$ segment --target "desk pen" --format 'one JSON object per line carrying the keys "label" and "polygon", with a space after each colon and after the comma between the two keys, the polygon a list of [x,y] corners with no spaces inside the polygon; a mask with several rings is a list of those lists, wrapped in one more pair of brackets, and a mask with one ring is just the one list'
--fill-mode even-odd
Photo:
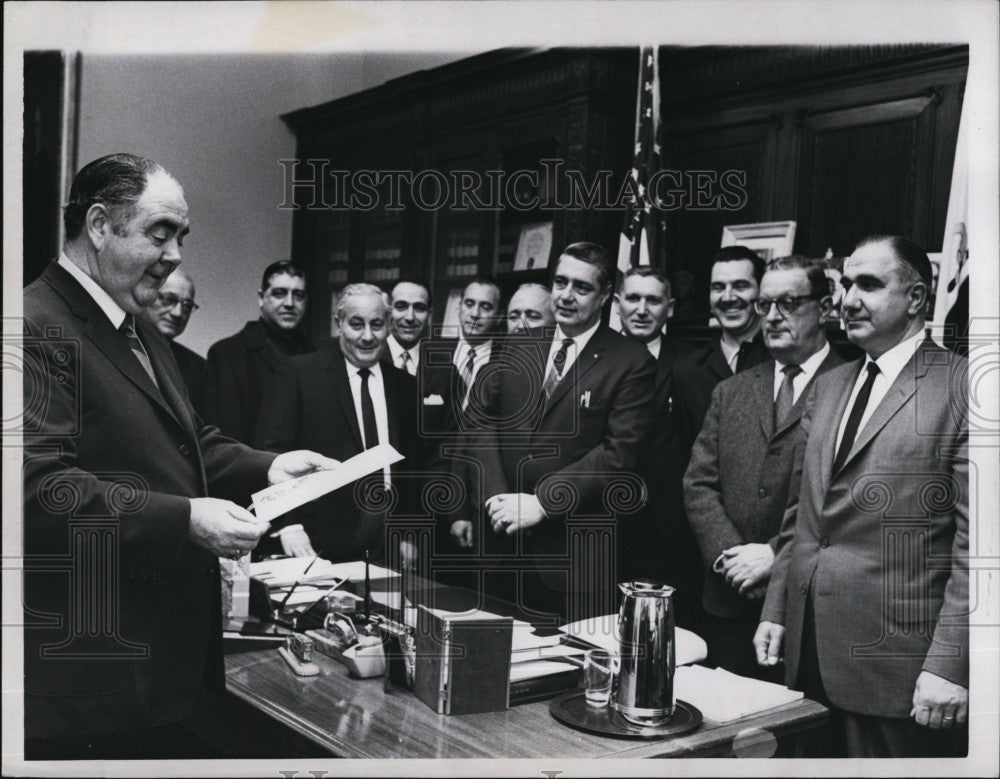
{"label": "desk pen", "polygon": [[280,614],[282,612],[290,597],[302,581],[319,558],[319,552],[316,555],[303,572],[298,579],[289,590],[276,611]]}

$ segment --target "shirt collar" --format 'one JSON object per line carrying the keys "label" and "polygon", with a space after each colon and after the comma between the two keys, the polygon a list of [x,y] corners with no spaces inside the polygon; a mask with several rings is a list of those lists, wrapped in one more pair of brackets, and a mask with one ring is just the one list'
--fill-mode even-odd
{"label": "shirt collar", "polygon": [[65,252],[61,252],[57,263],[73,276],[100,307],[117,331],[125,320],[127,314],[90,275],[69,259]]}
{"label": "shirt collar", "polygon": [[[352,363],[345,357],[344,360],[348,375],[350,378],[358,377],[361,369]],[[368,369],[373,377],[381,379],[381,371],[379,362],[377,362]]]}
{"label": "shirt collar", "polygon": [[[891,384],[900,373],[915,353],[920,345],[927,338],[922,328],[920,331],[909,338],[904,340],[880,356],[875,362],[880,372]],[[867,363],[874,361],[867,356],[862,372],[863,374],[867,369]]]}
{"label": "shirt collar", "polygon": [[646,348],[654,358],[658,360],[659,358],[662,347],[662,342],[663,336],[661,335],[646,343]]}
{"label": "shirt collar", "polygon": [[[576,349],[579,353],[584,349],[591,338],[600,326],[600,319],[594,325],[587,330],[572,338]],[[562,330],[561,326],[557,325],[554,338],[554,344],[560,343],[568,337]]]}
{"label": "shirt collar", "polygon": [[457,351],[459,358],[465,360],[469,347],[475,348],[475,359],[477,363],[484,359],[484,356],[488,357],[491,353],[492,345],[492,339],[474,345],[469,343],[461,332],[459,334]]}
{"label": "shirt collar", "polygon": [[413,351],[404,348],[397,340],[393,334],[390,334],[387,339],[388,346],[394,363],[396,362],[403,351],[409,351],[412,359],[416,346],[413,347]]}
{"label": "shirt collar", "polygon": [[[807,380],[815,374],[819,367],[826,358],[830,351],[830,347],[829,342],[824,340],[823,346],[799,365],[802,371],[800,375],[804,375]],[[790,364],[776,359],[776,374],[780,374],[783,368]]]}

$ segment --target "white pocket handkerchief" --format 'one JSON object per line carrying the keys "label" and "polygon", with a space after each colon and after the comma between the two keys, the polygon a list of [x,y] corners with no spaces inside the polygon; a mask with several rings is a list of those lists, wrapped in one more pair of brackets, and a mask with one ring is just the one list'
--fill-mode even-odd
{"label": "white pocket handkerchief", "polygon": [[423,405],[428,406],[443,406],[444,404],[443,398],[437,394],[432,394],[428,396],[423,398]]}

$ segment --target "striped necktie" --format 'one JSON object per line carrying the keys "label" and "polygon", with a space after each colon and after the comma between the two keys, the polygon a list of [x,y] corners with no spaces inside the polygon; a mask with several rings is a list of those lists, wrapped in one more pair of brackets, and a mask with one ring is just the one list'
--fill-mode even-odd
{"label": "striped necktie", "polygon": [[132,314],[127,314],[121,326],[120,330],[125,336],[130,348],[135,356],[157,388],[159,387],[151,362],[143,345],[136,332],[134,318]]}

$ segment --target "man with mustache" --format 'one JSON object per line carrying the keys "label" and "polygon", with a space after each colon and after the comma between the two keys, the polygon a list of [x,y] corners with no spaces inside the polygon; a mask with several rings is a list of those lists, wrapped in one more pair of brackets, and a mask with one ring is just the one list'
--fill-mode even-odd
{"label": "man with mustache", "polygon": [[[689,625],[700,604],[690,596],[695,588],[687,583],[700,581],[702,573],[697,557],[694,537],[673,508],[681,503],[682,496],[678,487],[683,467],[674,460],[672,408],[671,394],[675,367],[680,360],[691,357],[697,350],[694,346],[667,336],[666,329],[674,304],[670,282],[662,271],[654,266],[635,266],[624,273],[616,297],[623,334],[646,348],[656,361],[654,430],[648,454],[641,462],[639,470],[646,484],[648,499],[645,508],[619,525],[618,543],[620,576],[624,578],[651,577],[666,581],[677,589],[674,600],[679,625]],[[665,474],[674,474],[673,478],[665,478]]]}
{"label": "man with mustache", "polygon": [[752,367],[716,385],[711,404],[693,450],[684,480],[687,515],[700,546],[704,577],[702,633],[708,645],[708,662],[741,675],[781,682],[776,670],[758,666],[751,643],[760,617],[763,595],[770,575],[783,514],[792,484],[793,465],[800,456],[806,433],[799,423],[807,390],[820,374],[843,363],[828,344],[822,324],[832,305],[822,263],[794,256],[769,261],[754,308],[763,321],[764,340],[774,359]]}
{"label": "man with mustache", "polygon": [[[760,332],[761,321],[754,308],[765,263],[755,252],[744,246],[732,246],[721,249],[713,258],[709,295],[710,309],[722,328],[720,334],[677,365],[673,377],[671,395],[673,430],[671,458],[678,466],[664,474],[672,482],[673,494],[683,496],[682,478],[690,459],[692,447],[708,410],[713,389],[720,382],[747,368],[770,360]],[[678,602],[685,606],[695,604],[696,609],[689,621],[690,627],[695,628],[700,617],[703,585],[699,548],[693,536],[681,499],[672,510],[677,513],[676,556],[681,562],[681,571],[691,588],[685,596],[678,592]]]}
{"label": "man with mustache", "polygon": [[799,491],[788,504],[754,647],[760,664],[775,667],[784,649],[786,682],[830,708],[830,723],[813,742],[811,755],[827,757],[903,757],[962,756],[967,748],[969,668],[968,450],[967,361],[926,338],[925,318],[932,277],[930,261],[922,248],[900,236],[877,236],[863,240],[844,264],[842,312],[848,339],[863,349],[866,357],[828,372],[811,389],[802,426],[809,426]]}
{"label": "man with mustache", "polygon": [[[261,448],[281,452],[306,446],[342,461],[380,443],[389,443],[408,459],[386,472],[385,480],[408,494],[395,471],[416,469],[415,380],[406,372],[379,361],[390,329],[390,312],[383,293],[371,284],[350,284],[339,295],[336,317],[340,330],[338,340],[317,353],[293,357],[281,364],[266,388],[262,406],[269,411],[259,419],[256,440]],[[283,553],[301,557],[320,553],[329,560],[344,561],[361,559],[367,549],[380,558],[384,551],[385,511],[361,501],[353,485],[347,485],[277,520],[273,525]],[[408,504],[405,500],[399,505],[402,512]]]}
{"label": "man with mustache", "polygon": [[312,352],[313,348],[300,329],[306,306],[306,283],[303,271],[291,262],[284,261],[271,264],[265,269],[257,295],[260,317],[258,321],[248,322],[241,331],[216,343],[209,349],[203,407],[206,420],[218,426],[223,433],[244,442],[251,443],[258,414],[262,407],[260,402],[264,388],[281,361],[289,357]]}

